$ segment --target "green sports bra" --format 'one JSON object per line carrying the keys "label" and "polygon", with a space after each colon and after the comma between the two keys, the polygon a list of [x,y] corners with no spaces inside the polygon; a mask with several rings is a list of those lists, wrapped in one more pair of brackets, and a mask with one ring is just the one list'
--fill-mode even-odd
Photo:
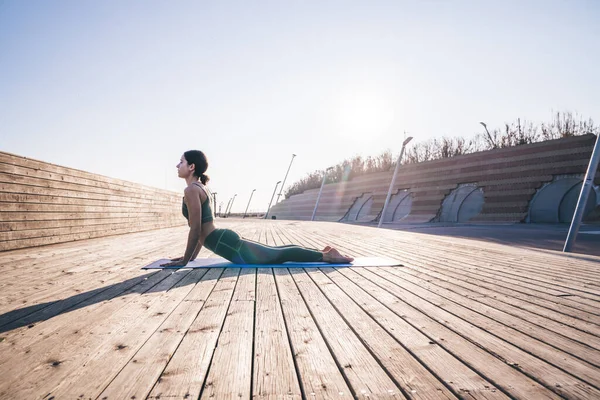
{"label": "green sports bra", "polygon": [[[207,200],[203,203],[201,205],[202,216],[201,223],[213,222],[213,214],[211,204],[211,195],[207,192],[205,188],[198,184],[196,185],[203,190],[207,196]],[[182,202],[182,213],[185,218],[189,221],[189,212],[184,198]]]}

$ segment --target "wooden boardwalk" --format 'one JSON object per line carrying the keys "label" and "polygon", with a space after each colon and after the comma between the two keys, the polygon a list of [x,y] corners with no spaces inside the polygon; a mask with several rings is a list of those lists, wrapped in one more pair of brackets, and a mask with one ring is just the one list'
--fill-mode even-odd
{"label": "wooden boardwalk", "polygon": [[[144,271],[139,268],[159,258],[182,255],[188,229],[172,228],[0,253],[0,399],[97,399],[298,398],[533,399],[545,398],[600,399],[600,258],[512,247],[469,240],[322,222],[251,221],[217,221],[220,227],[231,227],[246,237],[269,244],[298,243],[317,248],[330,243],[353,255],[382,255],[400,259],[405,266],[389,268],[253,269],[209,269],[170,271]],[[204,249],[199,257],[212,255]]]}

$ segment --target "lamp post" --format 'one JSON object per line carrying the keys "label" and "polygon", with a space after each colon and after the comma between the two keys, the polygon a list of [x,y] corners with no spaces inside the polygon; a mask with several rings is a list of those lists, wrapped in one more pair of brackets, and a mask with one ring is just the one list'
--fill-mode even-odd
{"label": "lamp post", "polygon": [[484,122],[480,122],[480,123],[485,129],[489,138],[489,139],[493,146],[493,148],[497,148],[497,146],[495,142],[491,136],[487,128],[487,126]]}
{"label": "lamp post", "polygon": [[251,193],[251,195],[245,211],[243,217],[244,218],[246,217],[247,211],[249,207],[253,194],[256,190],[257,189],[253,189]]}
{"label": "lamp post", "polygon": [[[213,192],[213,202],[214,208],[213,212],[217,213],[216,212],[217,203],[216,200],[216,196],[217,192]],[[216,214],[215,215],[216,217]]]}
{"label": "lamp post", "polygon": [[226,207],[224,217],[228,216],[227,215],[227,211],[228,213],[229,206],[231,202],[231,198],[230,200],[229,198],[228,203]]}
{"label": "lamp post", "polygon": [[287,177],[293,161],[296,156],[296,154],[292,154],[292,158],[285,176],[281,187],[278,196],[276,203],[278,203],[284,187],[285,183]]}
{"label": "lamp post", "polygon": [[582,183],[582,187],[578,201],[564,246],[563,252],[570,252],[575,241],[583,217],[590,191],[592,190],[596,171],[597,171],[600,160],[600,134],[598,134],[596,141],[590,160],[586,174]]}
{"label": "lamp post", "polygon": [[318,206],[322,192],[326,179],[328,175],[329,171],[333,169],[333,167],[330,167],[326,169],[323,179],[322,184],[320,188],[313,213],[311,219],[311,221],[315,221],[314,220]]}
{"label": "lamp post", "polygon": [[238,195],[236,194],[234,194],[233,198],[232,198],[230,207],[229,212],[227,215],[229,216],[231,213],[232,208],[233,204],[234,201],[236,196]]}
{"label": "lamp post", "polygon": [[267,219],[274,196],[276,192],[278,186],[281,181],[278,181],[276,184],[273,194],[271,199],[266,213],[264,219]]}
{"label": "lamp post", "polygon": [[395,182],[396,178],[402,159],[405,150],[405,146],[414,138],[412,137],[408,137],[403,141],[401,152],[398,159],[397,163],[388,191],[387,195],[381,215],[378,224],[378,228],[380,228],[383,222],[387,208],[389,204],[390,199],[393,186]]}

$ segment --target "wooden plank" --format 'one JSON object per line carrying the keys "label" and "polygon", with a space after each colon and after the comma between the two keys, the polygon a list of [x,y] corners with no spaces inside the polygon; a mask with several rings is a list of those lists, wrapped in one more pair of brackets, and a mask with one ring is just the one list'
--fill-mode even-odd
{"label": "wooden plank", "polygon": [[[539,297],[585,310],[586,312],[597,313],[597,308],[592,300],[586,299],[579,299],[575,301],[567,297],[561,297],[568,293],[563,290],[556,290],[552,287],[546,288],[520,281],[510,280],[486,273],[481,269],[477,268],[474,273],[462,269],[464,264],[470,264],[476,267],[480,261],[489,265],[506,256],[502,253],[491,254],[494,248],[506,249],[506,246],[486,243],[485,248],[474,246],[477,242],[470,240],[447,240],[448,246],[436,246],[435,243],[445,243],[441,238],[428,235],[419,235],[419,237],[428,240],[428,250],[425,255],[421,242],[417,241],[413,243],[403,242],[401,248],[396,244],[386,244],[380,243],[376,246],[370,246],[373,250],[382,249],[392,256],[409,259],[416,254],[419,259],[430,259],[442,268],[454,270],[461,270],[461,275],[472,276],[478,280],[488,280],[494,285],[505,285],[508,290],[529,293]],[[465,249],[463,254],[459,257],[451,257],[457,247],[461,247],[461,243],[471,243]],[[360,239],[353,239],[348,242],[366,248]],[[522,252],[532,254],[528,249],[522,250],[511,248],[511,252],[518,254]],[[484,258],[472,261],[478,252],[485,254]],[[567,258],[561,255],[560,260],[564,262]],[[550,264],[557,263],[556,257]],[[380,235],[387,235],[383,231]],[[532,253],[533,258],[537,257]],[[354,233],[353,237],[358,236]]]}
{"label": "wooden plank", "polygon": [[143,207],[139,205],[120,204],[116,205],[104,204],[98,205],[76,204],[67,204],[45,203],[38,202],[34,203],[18,202],[0,202],[0,212],[13,213],[37,213],[41,212],[48,213],[105,213],[109,214],[114,213],[168,213],[181,214],[180,203],[173,203],[169,205],[153,205],[149,212],[147,207]]}
{"label": "wooden plank", "polygon": [[[397,315],[355,283],[334,269],[330,268],[325,268],[321,270],[342,290],[390,335],[400,343],[424,365],[429,369],[456,393],[462,396],[466,394],[475,399],[500,399],[508,397],[492,383],[492,379],[480,376],[476,370],[470,368],[436,342],[434,337],[429,337],[426,332],[422,332]],[[345,308],[345,303],[340,303],[337,309]]]}
{"label": "wooden plank", "polygon": [[[398,285],[395,281],[396,279],[386,274],[385,278],[369,270],[362,269],[358,272],[363,276],[376,282],[387,290],[393,291],[395,295],[403,301],[409,303],[438,322],[443,323],[454,331],[469,338],[486,350],[512,365],[517,366],[519,370],[528,375],[534,377],[545,386],[550,388],[560,395],[575,397],[581,397],[600,396],[600,391],[586,383],[566,373],[554,366],[521,350],[510,341],[506,341],[477,326],[475,321],[473,323],[455,316],[438,305],[427,301]],[[586,380],[595,380],[593,371],[583,364],[579,365],[574,363],[575,371],[580,372],[584,375]],[[543,351],[543,357],[551,358],[557,354],[555,350]],[[538,341],[537,345],[542,348],[543,344]],[[592,372],[591,377],[588,371]]]}
{"label": "wooden plank", "polygon": [[150,193],[141,191],[126,191],[121,189],[111,188],[107,185],[95,186],[66,182],[62,181],[58,175],[55,179],[39,178],[0,172],[0,182],[11,184],[16,184],[26,186],[35,186],[43,188],[68,190],[74,192],[81,192],[97,194],[110,195],[123,198],[143,199],[147,200],[152,199],[160,199],[166,201],[175,197],[180,197],[170,193],[160,194],[152,192]]}
{"label": "wooden plank", "polygon": [[12,241],[6,241],[0,242],[0,251],[11,250],[30,247],[34,247],[58,243],[103,237],[111,235],[118,235],[146,230],[151,230],[170,227],[168,224],[156,223],[156,224],[144,226],[138,230],[133,230],[129,228],[123,228],[111,230],[98,231],[74,234],[68,234],[57,237],[43,237]]}
{"label": "wooden plank", "polygon": [[[349,297],[326,276],[320,271],[306,269],[306,273],[321,291],[345,322],[368,350],[380,363],[396,384],[402,388],[403,392],[412,398],[421,399],[440,398],[453,399],[457,398],[458,390],[451,391],[434,375],[423,366],[408,350],[395,340],[393,336],[386,332],[374,321]],[[311,292],[320,297],[320,293],[313,289]],[[304,276],[295,281],[303,280],[309,283]],[[324,269],[331,274],[333,270]]]}
{"label": "wooden plank", "polygon": [[[483,304],[468,297],[469,291],[456,292],[452,290],[439,287],[428,280],[418,278],[400,271],[383,268],[381,269],[394,275],[405,281],[425,289],[435,295],[433,302],[450,300],[452,310],[456,304],[458,311],[453,314],[458,315],[469,315],[467,310],[471,311],[492,320],[482,319],[477,325],[499,336],[504,332],[511,338],[511,342],[516,344],[520,342],[525,343],[525,349],[531,342],[531,346],[536,346],[536,341],[540,341],[600,368],[600,351],[596,349],[600,346],[600,338],[592,335],[584,336],[584,342],[577,342],[571,338],[577,335],[577,331],[568,329],[563,325],[555,324],[544,318],[520,314],[508,314],[501,305],[494,304],[496,307]],[[478,317],[465,318],[474,323],[478,320]],[[572,357],[566,356],[562,361]],[[531,320],[539,323],[534,325]]]}
{"label": "wooden plank", "polygon": [[71,201],[97,201],[117,203],[152,205],[169,205],[176,199],[181,200],[182,196],[172,192],[172,196],[165,199],[157,199],[152,196],[148,196],[144,198],[134,198],[127,196],[119,196],[97,193],[92,193],[61,188],[51,188],[43,186],[34,186],[0,181],[0,192],[7,196],[16,196],[31,201],[35,201],[35,199],[52,199],[66,202]]}
{"label": "wooden plank", "polygon": [[489,377],[495,384],[511,397],[527,399],[548,398],[560,399],[560,397],[518,370],[510,366],[473,343],[437,321],[429,315],[397,295],[395,288],[386,287],[386,281],[378,278],[371,279],[358,273],[356,268],[348,269],[336,269],[343,275],[360,287],[413,327],[429,337],[433,342],[458,358],[466,365],[484,377]]}
{"label": "wooden plank", "polygon": [[40,170],[57,174],[71,176],[77,178],[81,178],[114,185],[118,185],[130,188],[145,190],[151,190],[159,192],[165,192],[161,189],[140,184],[122,180],[72,168],[61,166],[55,164],[37,160],[31,158],[20,156],[5,152],[0,151],[0,163],[22,167],[34,170]]}
{"label": "wooden plank", "polygon": [[[58,228],[37,229],[31,230],[20,231],[0,232],[0,242],[7,241],[17,241],[29,239],[33,239],[43,237],[59,237],[65,235],[70,235],[94,232],[108,232],[118,230],[124,230],[131,232],[137,229],[143,229],[149,226],[155,226],[156,218],[142,220],[133,218],[131,222],[115,223],[110,223],[94,225],[80,226],[65,226]],[[166,219],[162,218],[160,224],[164,224],[164,226],[179,226],[183,225],[178,222],[182,220],[179,218]]]}
{"label": "wooden plank", "polygon": [[256,269],[242,269],[234,293],[213,357],[204,388],[199,398],[229,398],[250,399],[252,390],[251,388],[253,359],[254,320],[256,275]]}
{"label": "wooden plank", "polygon": [[[516,279],[491,272],[486,272],[492,268],[482,269],[478,267],[479,263],[484,262],[487,264],[491,263],[494,256],[490,254],[483,259],[479,258],[473,260],[474,252],[466,252],[471,254],[469,258],[461,260],[460,256],[456,257],[452,257],[453,250],[440,248],[435,254],[445,251],[446,257],[434,256],[424,256],[429,260],[442,268],[463,267],[460,275],[471,277],[475,279],[506,287],[512,291],[517,291],[534,295],[536,297],[547,298],[560,303],[569,305],[587,312],[598,313],[598,310],[593,299],[580,299],[574,300],[563,296],[569,294],[568,291],[555,285],[538,285],[526,279]],[[417,250],[419,245],[409,245],[405,244],[402,253],[402,258],[411,259],[410,252],[411,249]],[[552,263],[557,263],[564,260],[556,259]],[[513,261],[512,265],[517,264]],[[421,258],[425,257],[420,255]]]}
{"label": "wooden plank", "polygon": [[[32,221],[4,222],[0,222],[0,232],[51,229],[66,227],[91,226],[109,224],[116,224],[125,223],[132,224],[137,222],[144,223],[152,222],[157,219],[154,217],[146,218],[132,217],[127,218],[104,218],[96,219],[90,218],[80,219],[58,220]],[[179,222],[178,226],[185,226],[186,224],[185,219],[179,214],[172,216],[163,217],[163,220],[170,221],[174,223]]]}
{"label": "wooden plank", "polygon": [[183,276],[170,288],[156,288],[141,296],[148,298],[153,297],[153,301],[129,319],[121,319],[117,324],[113,324],[113,329],[108,339],[87,356],[79,366],[75,366],[74,370],[68,372],[65,377],[55,382],[56,386],[47,392],[58,398],[64,398],[77,392],[82,398],[96,398],[143,345],[159,328],[181,303],[184,298],[189,294],[201,277],[205,274],[207,270],[193,270],[191,271],[179,271],[172,276],[179,275]]}
{"label": "wooden plank", "polygon": [[303,398],[286,329],[279,297],[276,288],[272,268],[258,268],[257,273],[256,314],[255,327],[255,348],[253,374],[253,397],[266,398],[277,398],[283,395],[287,398],[296,399]]}
{"label": "wooden plank", "polygon": [[302,269],[293,268],[289,271],[319,328],[319,329],[351,388],[353,395],[398,398],[405,398],[403,392],[381,367],[378,362],[331,305],[318,290],[315,285],[306,275]]}
{"label": "wooden plank", "polygon": [[16,164],[9,164],[0,162],[0,174],[5,175],[10,175],[18,177],[60,182],[93,188],[98,188],[114,190],[119,192],[135,194],[141,192],[152,193],[157,197],[161,197],[168,196],[168,191],[155,188],[116,180],[112,182],[107,182],[97,179],[93,174],[91,178],[81,177],[76,177],[70,174],[68,170],[62,173],[56,172],[52,172],[41,169],[37,169],[20,166]]}
{"label": "wooden plank", "polygon": [[132,286],[130,281],[124,281],[120,284],[113,285],[107,290],[97,294],[78,304],[77,308],[71,310],[69,314],[60,314],[49,320],[29,328],[4,334],[6,341],[11,347],[0,350],[0,354],[4,356],[8,355],[12,357],[13,353],[23,352],[29,354],[33,345],[37,345],[49,338],[62,335],[69,335],[69,333],[60,331],[71,315],[80,316],[81,320],[77,319],[69,326],[76,333],[73,337],[80,339],[79,333],[88,333],[92,330],[92,326],[79,326],[83,319],[90,318],[89,313],[95,312],[97,316],[105,318],[120,311],[132,301],[136,293],[144,292],[165,279],[171,274],[167,271],[159,271],[159,273],[147,273],[139,283]]}
{"label": "wooden plank", "polygon": [[[118,312],[114,312],[114,305],[109,303],[83,308],[71,313],[61,315],[36,327],[39,331],[46,332],[50,331],[54,333],[49,335],[42,333],[42,339],[17,352],[13,350],[9,358],[11,363],[1,365],[0,370],[6,380],[0,383],[0,397],[8,391],[15,398],[31,398],[35,393],[46,392],[57,385],[68,375],[73,373],[81,367],[80,361],[108,344],[114,331],[125,328],[124,323],[144,314],[144,310],[149,310],[161,296],[161,292],[169,289],[183,278],[186,274],[173,274],[165,271],[167,275],[152,275],[163,280],[147,288],[154,290],[145,295],[141,302],[121,307],[140,294],[135,294],[134,289],[129,290],[127,295],[119,297],[117,304]],[[95,325],[91,322],[96,320],[101,322]],[[90,313],[96,307],[97,313]],[[27,379],[35,375],[35,380]],[[72,349],[78,349],[75,354]],[[63,329],[66,325],[70,329]],[[117,347],[116,350],[123,350]]]}
{"label": "wooden plank", "polygon": [[125,366],[108,385],[98,397],[105,399],[142,399],[147,397],[151,389],[160,376],[170,359],[177,349],[187,331],[202,309],[207,299],[215,287],[219,278],[223,274],[223,269],[213,269],[208,271],[168,318],[140,349],[134,354]]}
{"label": "wooden plank", "polygon": [[[2,311],[19,306],[20,310],[13,310],[11,314],[38,303],[51,302],[75,295],[81,297],[87,289],[96,289],[100,287],[125,276],[142,275],[142,271],[137,270],[131,273],[131,263],[136,264],[136,258],[122,260],[107,249],[101,261],[90,256],[83,256],[76,261],[71,260],[61,263],[51,264],[51,267],[41,268],[37,275],[30,277],[25,277],[17,271],[7,271],[6,278],[14,280],[14,284],[8,283],[1,288],[4,296],[0,302],[0,310]],[[145,254],[143,250],[138,253],[131,253],[134,257]],[[2,324],[6,323],[6,314],[0,318]],[[102,257],[102,251],[97,253]],[[144,258],[138,258],[142,263]]]}
{"label": "wooden plank", "polygon": [[470,281],[456,279],[450,276],[446,276],[433,271],[424,270],[420,272],[411,268],[407,268],[403,271],[414,276],[420,277],[441,287],[449,289],[459,293],[463,293],[465,297],[504,311],[512,315],[546,328],[591,346],[598,348],[600,327],[588,323],[588,328],[592,333],[587,332],[579,319],[575,319],[575,324],[571,324],[574,320],[550,307],[544,308],[532,306],[527,302],[490,290],[485,287],[474,284]]}
{"label": "wooden plank", "polygon": [[229,307],[240,270],[236,269],[226,269],[202,309],[186,334],[150,393],[148,398],[152,399],[169,398],[198,398],[202,389],[221,330]]}
{"label": "wooden plank", "polygon": [[309,311],[290,274],[286,269],[277,268],[273,270],[289,339],[301,385],[303,395],[308,398],[353,398],[352,393],[348,385]]}

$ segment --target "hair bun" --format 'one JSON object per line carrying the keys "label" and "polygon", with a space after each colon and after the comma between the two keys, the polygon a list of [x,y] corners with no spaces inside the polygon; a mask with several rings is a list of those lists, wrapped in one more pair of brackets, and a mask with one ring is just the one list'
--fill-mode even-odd
{"label": "hair bun", "polygon": [[200,181],[201,179],[202,184],[207,184],[210,179],[206,174],[202,173],[200,176]]}

